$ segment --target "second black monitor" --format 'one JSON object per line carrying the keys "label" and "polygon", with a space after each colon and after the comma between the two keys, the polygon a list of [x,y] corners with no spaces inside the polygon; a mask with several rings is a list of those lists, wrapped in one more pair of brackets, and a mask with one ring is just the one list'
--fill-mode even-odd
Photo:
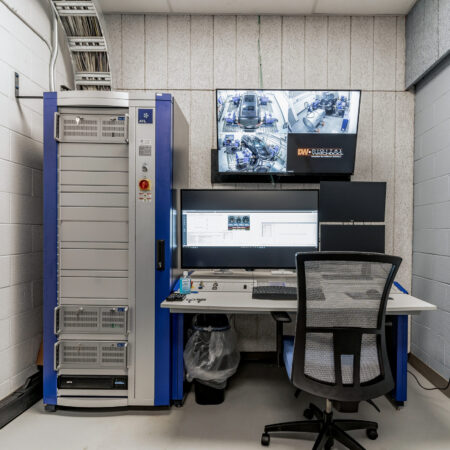
{"label": "second black monitor", "polygon": [[320,220],[326,222],[352,221],[365,222],[384,222],[385,218],[385,208],[386,186],[386,182],[329,182],[325,181],[320,183]]}

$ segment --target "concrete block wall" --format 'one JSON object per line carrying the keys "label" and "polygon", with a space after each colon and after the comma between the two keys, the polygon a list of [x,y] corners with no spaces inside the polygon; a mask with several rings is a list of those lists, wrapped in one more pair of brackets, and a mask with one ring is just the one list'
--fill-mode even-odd
{"label": "concrete block wall", "polygon": [[[352,88],[362,90],[358,143],[354,180],[387,181],[386,238],[386,251],[404,257],[399,279],[409,290],[411,282],[413,194],[412,189],[413,165],[413,132],[414,94],[404,91],[405,47],[405,17],[390,17],[262,16],[259,23],[257,16],[216,16],[106,15],[110,41],[114,87],[119,90],[169,91],[174,94],[190,124],[190,188],[310,188],[318,185],[280,185],[271,186],[260,184],[210,185],[210,148],[216,148],[215,107],[215,88],[260,88],[258,58],[258,38],[260,42],[262,65],[263,88],[320,89]],[[235,319],[242,349],[254,351],[273,349],[274,324],[269,317],[254,317],[240,316]]]}
{"label": "concrete block wall", "polygon": [[433,68],[437,63],[445,58],[450,52],[450,0],[418,0],[407,16],[406,23],[406,87],[411,86],[419,81],[423,75]]}
{"label": "concrete block wall", "polygon": [[[49,89],[49,70],[50,52],[42,41],[0,2],[0,40],[1,44],[0,59],[0,400],[24,383],[27,377],[36,371],[36,359],[41,339],[42,323],[42,169],[43,144],[42,100],[16,100],[14,96],[14,72],[20,73],[20,87],[22,95],[40,95]],[[51,41],[51,23],[48,3],[44,0],[29,2],[7,0],[8,4],[12,6],[49,41]],[[65,42],[61,39],[62,52],[58,58],[56,79],[57,87],[61,84],[70,85],[71,68],[67,54],[64,50]]]}
{"label": "concrete block wall", "polygon": [[416,92],[414,169],[414,226],[413,255],[413,278],[412,291],[413,295],[435,304],[439,311],[425,312],[412,318],[412,336],[411,351],[419,358],[445,378],[450,378],[450,130],[450,55],[444,62],[417,85]]}

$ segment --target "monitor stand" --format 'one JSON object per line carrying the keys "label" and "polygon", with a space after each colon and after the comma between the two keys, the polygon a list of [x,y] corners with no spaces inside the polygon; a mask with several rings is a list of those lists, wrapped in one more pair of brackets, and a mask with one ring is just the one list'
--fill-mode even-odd
{"label": "monitor stand", "polygon": [[229,269],[215,269],[211,271],[213,272],[211,273],[216,274],[233,274],[233,271]]}
{"label": "monitor stand", "polygon": [[279,269],[270,270],[266,269],[257,269],[253,271],[247,271],[244,269],[232,269],[224,268],[222,269],[210,269],[196,270],[195,269],[190,278],[197,279],[203,278],[208,279],[214,278],[221,279],[246,279],[244,280],[255,279],[273,278],[282,279],[288,278],[290,279],[296,276],[295,270]]}
{"label": "monitor stand", "polygon": [[277,270],[272,270],[271,273],[273,275],[291,275],[295,274],[295,270],[288,270],[281,269]]}

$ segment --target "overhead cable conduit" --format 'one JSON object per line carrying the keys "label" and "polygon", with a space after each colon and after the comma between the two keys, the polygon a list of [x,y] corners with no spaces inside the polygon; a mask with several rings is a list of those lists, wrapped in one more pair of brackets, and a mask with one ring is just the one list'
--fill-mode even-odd
{"label": "overhead cable conduit", "polygon": [[76,90],[112,90],[112,79],[107,48],[107,43],[101,10],[96,0],[74,0],[70,1],[50,0],[53,8],[66,34],[68,47],[71,55]]}
{"label": "overhead cable conduit", "polygon": [[54,92],[55,88],[55,65],[58,52],[58,33],[57,18],[53,13],[52,30],[52,45],[43,37],[41,33],[34,28],[29,22],[18,13],[18,11],[11,6],[4,0],[0,0],[1,5],[2,4],[23,23],[45,44],[51,53],[51,57],[49,69],[49,90]]}

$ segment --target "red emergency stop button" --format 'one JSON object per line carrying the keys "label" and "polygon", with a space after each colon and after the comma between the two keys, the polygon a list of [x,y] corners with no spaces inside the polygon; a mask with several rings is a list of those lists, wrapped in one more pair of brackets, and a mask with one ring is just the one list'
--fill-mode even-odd
{"label": "red emergency stop button", "polygon": [[142,191],[149,191],[150,189],[150,181],[147,179],[141,179],[139,182],[139,186]]}

